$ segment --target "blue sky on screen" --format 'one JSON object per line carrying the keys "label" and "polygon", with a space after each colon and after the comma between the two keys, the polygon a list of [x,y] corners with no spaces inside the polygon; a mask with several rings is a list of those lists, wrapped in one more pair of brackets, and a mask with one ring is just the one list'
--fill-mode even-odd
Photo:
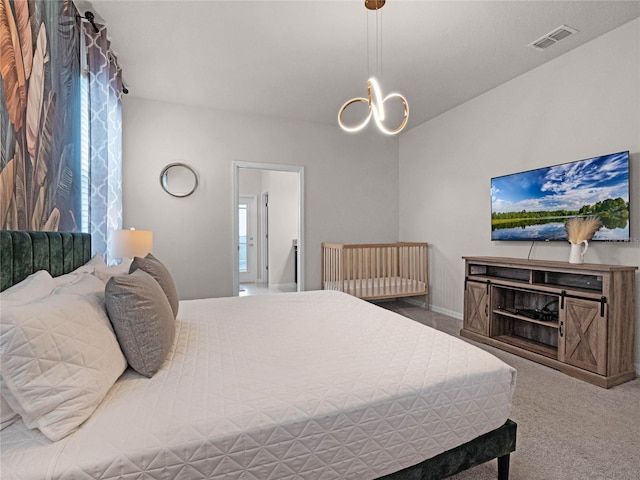
{"label": "blue sky on screen", "polygon": [[618,153],[505,176],[492,179],[491,191],[493,212],[532,211],[579,210],[585,204],[591,205],[601,200],[620,197],[629,202],[629,183],[628,152]]}

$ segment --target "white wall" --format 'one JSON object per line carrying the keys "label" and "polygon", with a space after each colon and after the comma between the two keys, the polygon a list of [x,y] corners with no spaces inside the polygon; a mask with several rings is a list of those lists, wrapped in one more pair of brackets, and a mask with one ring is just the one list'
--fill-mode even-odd
{"label": "white wall", "polygon": [[[154,230],[154,253],[172,270],[181,299],[232,295],[233,251],[235,243],[232,227],[232,161],[239,161],[299,165],[305,167],[305,285],[308,290],[320,288],[320,245],[323,241],[346,242],[394,242],[398,236],[398,139],[374,133],[348,136],[337,127],[276,120],[270,118],[252,117],[190,106],[165,103],[127,96],[123,101],[123,225]],[[192,166],[199,174],[200,186],[192,196],[181,199],[169,196],[161,190],[158,177],[163,166],[173,161],[182,161]]]}
{"label": "white wall", "polygon": [[239,193],[245,195],[260,195],[262,191],[262,171],[260,170],[243,168],[240,172],[238,180]]}
{"label": "white wall", "polygon": [[[628,149],[631,154],[631,231],[634,241],[624,244],[592,243],[586,256],[586,262],[634,265],[640,265],[640,18],[629,23],[403,134],[399,146],[400,178],[400,238],[407,241],[424,240],[430,242],[430,300],[434,308],[461,317],[463,309],[463,256],[488,255],[527,258],[530,242],[490,242],[490,177],[587,158]],[[531,257],[536,259],[568,260],[569,245],[561,242],[535,245]],[[640,364],[640,275],[636,275],[636,362]]]}

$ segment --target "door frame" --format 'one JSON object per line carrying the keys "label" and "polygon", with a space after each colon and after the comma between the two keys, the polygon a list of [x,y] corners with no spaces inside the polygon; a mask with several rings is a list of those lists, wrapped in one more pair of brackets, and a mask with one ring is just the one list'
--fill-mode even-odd
{"label": "door frame", "polygon": [[298,257],[297,261],[298,275],[297,291],[304,291],[305,276],[304,261],[305,256],[304,225],[304,167],[291,165],[236,161],[232,161],[232,242],[231,246],[233,262],[232,275],[232,288],[233,296],[239,296],[239,275],[238,230],[239,221],[238,217],[239,199],[239,183],[240,169],[266,170],[297,173],[298,181]]}
{"label": "door frame", "polygon": [[269,282],[268,260],[269,250],[268,227],[268,202],[269,192],[265,191],[261,193],[260,205],[261,229],[260,234],[261,254],[261,258],[259,270],[260,274],[260,282],[268,284]]}

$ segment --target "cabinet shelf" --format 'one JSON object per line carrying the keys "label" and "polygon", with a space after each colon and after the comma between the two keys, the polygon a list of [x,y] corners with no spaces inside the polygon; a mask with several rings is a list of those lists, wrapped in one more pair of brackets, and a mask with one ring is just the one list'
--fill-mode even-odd
{"label": "cabinet shelf", "polygon": [[555,294],[559,295],[564,291],[569,291],[586,298],[600,299],[603,294],[602,288],[577,287],[559,284],[550,283],[539,281],[529,281],[506,279],[483,275],[472,275],[466,278],[469,281],[482,282],[492,284],[498,284],[506,286],[511,286],[515,288],[527,288],[532,287],[539,291],[545,291],[551,294]]}
{"label": "cabinet shelf", "polygon": [[516,319],[523,321],[545,326],[548,327],[558,329],[559,327],[559,321],[547,321],[534,319],[529,317],[517,314],[512,313],[501,309],[494,309],[493,312],[495,314]]}
{"label": "cabinet shelf", "polygon": [[546,365],[597,385],[607,388],[635,378],[634,363],[635,320],[634,316],[635,272],[639,267],[589,264],[576,265],[563,262],[491,257],[465,257],[464,321],[461,336],[494,346]]}
{"label": "cabinet shelf", "polygon": [[514,335],[501,335],[494,338],[504,343],[514,346],[548,357],[557,361],[558,356],[557,349],[536,341]]}

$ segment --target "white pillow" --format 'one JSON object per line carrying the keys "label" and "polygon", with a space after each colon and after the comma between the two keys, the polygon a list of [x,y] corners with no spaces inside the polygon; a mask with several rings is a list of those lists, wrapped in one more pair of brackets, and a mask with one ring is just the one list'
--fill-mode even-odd
{"label": "white pillow", "polygon": [[[4,309],[14,306],[18,306],[49,295],[56,285],[52,277],[47,271],[41,270],[30,275],[22,281],[0,293],[0,316]],[[0,430],[10,425],[18,418],[18,415],[9,405],[2,395],[0,395]],[[0,377],[0,391],[1,389],[2,380]]]}
{"label": "white pillow", "polygon": [[105,283],[93,274],[85,272],[86,273],[68,274],[71,278],[65,282],[61,282],[52,292],[56,294],[67,293],[71,293],[83,295],[90,294],[104,294],[105,287]]}
{"label": "white pillow", "polygon": [[0,374],[2,378],[2,394],[13,410],[19,414],[28,427],[37,428],[51,440],[56,441],[72,432],[91,415],[126,367],[126,362],[113,333],[107,326],[109,322],[100,294],[81,295],[55,292],[47,297],[22,306],[3,309],[0,327]]}
{"label": "white pillow", "polygon": [[93,275],[96,268],[106,268],[106,264],[102,256],[98,253],[93,256],[88,262],[69,273],[52,278],[57,287],[63,286],[75,283],[79,280],[79,275],[85,274],[89,274]]}
{"label": "white pillow", "polygon": [[120,264],[112,266],[96,267],[94,271],[94,275],[100,279],[106,284],[112,276],[126,275],[129,273],[129,269],[131,264],[131,260],[125,261],[123,260]]}
{"label": "white pillow", "polygon": [[[120,264],[112,266],[108,266],[100,253],[96,253],[87,263],[67,275],[73,275],[81,273],[91,273],[101,280],[102,280],[105,285],[111,277],[118,275],[124,275],[129,273],[129,269],[132,260],[125,261],[123,260]],[[58,283],[64,283],[66,280],[59,277]]]}
{"label": "white pillow", "polygon": [[53,278],[53,280],[55,283],[56,287],[66,286],[67,285],[72,284],[78,281],[81,275],[92,275],[93,268],[91,272],[74,272],[58,276]]}
{"label": "white pillow", "polygon": [[48,272],[44,270],[40,270],[30,275],[22,281],[0,293],[0,306],[4,307],[15,304],[27,303],[50,294],[57,284]]}
{"label": "white pillow", "polygon": [[71,274],[86,273],[93,273],[96,268],[103,268],[107,266],[101,254],[96,253],[88,262],[74,270]]}
{"label": "white pillow", "polygon": [[16,414],[6,401],[2,395],[0,395],[0,430],[10,425],[16,421],[19,417],[17,413]]}

